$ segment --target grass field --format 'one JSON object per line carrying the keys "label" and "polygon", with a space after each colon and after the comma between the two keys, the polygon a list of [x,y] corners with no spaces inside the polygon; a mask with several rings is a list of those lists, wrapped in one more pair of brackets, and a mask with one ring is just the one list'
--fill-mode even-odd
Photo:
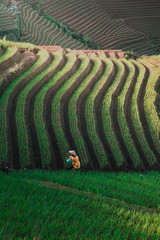
{"label": "grass field", "polygon": [[0,172],[1,182],[1,198],[0,202],[1,208],[0,220],[1,224],[0,239],[51,239],[106,239],[119,240],[123,239],[156,240],[160,238],[160,176],[158,172],[151,172],[143,174],[137,173],[113,173],[60,171],[50,172],[40,170],[32,171],[16,171],[12,170],[8,175]]}

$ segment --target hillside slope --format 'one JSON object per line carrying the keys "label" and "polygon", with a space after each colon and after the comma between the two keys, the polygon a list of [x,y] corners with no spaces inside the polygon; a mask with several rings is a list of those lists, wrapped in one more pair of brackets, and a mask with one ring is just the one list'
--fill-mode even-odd
{"label": "hillside slope", "polygon": [[[120,1],[118,11],[116,6],[108,1],[104,3],[103,1],[97,2],[94,0],[86,1],[82,0],[78,2],[74,0],[70,1],[65,0],[61,1],[52,0],[42,1],[30,1],[16,0],[16,8],[12,9],[9,7],[11,1],[0,0],[2,7],[0,10],[2,15],[8,14],[10,19],[13,15],[18,18],[17,27],[20,33],[18,39],[18,40],[32,43],[39,45],[58,45],[64,48],[79,49],[93,49],[97,48],[102,49],[117,49],[130,50],[132,49],[140,55],[145,54],[152,55],[157,53],[158,47],[157,47],[159,39],[158,31],[159,27],[159,20],[153,7],[151,10],[152,15],[149,21],[146,22],[144,12],[148,13],[148,7],[144,7],[141,16],[137,15],[136,20],[128,17],[132,6],[124,1]],[[13,26],[10,26],[10,29],[7,28],[7,39],[14,40],[18,36],[14,34],[11,35]],[[1,32],[1,36],[6,35],[6,32]],[[0,19],[0,25],[3,24],[3,19]],[[149,33],[146,28],[151,29]],[[135,8],[135,12],[139,13]],[[158,8],[159,4],[156,2]],[[139,3],[141,5],[140,0]]]}
{"label": "hillside slope", "polygon": [[160,170],[160,143],[159,138],[160,134],[159,103],[159,96],[160,56],[156,56],[141,58],[134,60],[127,60],[119,56],[116,51],[110,55],[104,51],[73,51],[66,49],[57,50],[44,47],[25,48],[25,43],[23,48],[16,45],[3,50],[0,57],[0,67],[1,71],[0,80],[1,87],[0,106],[0,151],[1,161],[5,162],[16,169],[27,167],[34,168],[42,168],[61,169],[66,167],[65,158],[68,154],[68,149],[75,149],[80,158],[82,167],[86,167],[91,169],[115,171],[126,170],[138,171],[153,170]]}

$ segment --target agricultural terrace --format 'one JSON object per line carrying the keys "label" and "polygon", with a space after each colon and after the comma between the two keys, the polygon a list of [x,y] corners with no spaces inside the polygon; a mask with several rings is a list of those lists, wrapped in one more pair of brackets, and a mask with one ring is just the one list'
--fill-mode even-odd
{"label": "agricultural terrace", "polygon": [[137,2],[136,0],[126,2],[125,0],[106,0],[108,1],[102,0],[96,0],[96,3],[101,7],[106,10],[106,12],[112,15],[114,19],[121,21],[130,27],[137,30],[142,32],[151,37],[154,39],[159,38],[160,40],[160,34],[159,30],[160,24],[160,14],[159,16],[160,9],[160,5],[159,0],[154,0],[154,2],[149,0],[141,1],[141,0]]}
{"label": "agricultural terrace", "polygon": [[65,158],[68,154],[68,149],[75,149],[80,159],[83,168],[105,171],[133,171],[160,170],[160,145],[159,90],[160,60],[159,56],[146,57],[135,60],[127,60],[115,51],[110,52],[104,51],[74,51],[56,47],[40,47],[31,45],[17,44],[5,42],[1,41],[0,70],[0,84],[1,88],[0,97],[0,161],[15,169],[28,168],[52,169],[53,170],[66,168]]}
{"label": "agricultural terrace", "polygon": [[[6,0],[0,0],[1,7],[0,8],[0,34],[1,38],[6,35],[7,39],[8,40],[28,42],[38,45],[58,45],[64,48],[77,49],[113,49],[132,50],[132,49],[140,55],[146,54],[149,55],[156,55],[160,48],[159,42],[159,14],[158,16],[160,5],[158,0],[154,1],[155,4],[150,4],[148,0],[136,2],[128,3],[122,0],[118,1],[100,1],[92,0],[88,1],[82,0],[77,1],[75,0],[66,1],[68,0],[59,1],[55,0],[39,1],[32,1],[16,0],[16,7],[12,6],[10,1]],[[134,11],[130,12],[130,8],[134,9]]]}
{"label": "agricultural terrace", "polygon": [[0,36],[1,38],[5,36],[6,36],[8,40],[12,40],[17,41],[20,39],[20,32],[19,19],[17,14],[17,10],[12,11],[10,8],[1,3],[1,0],[0,3]]}
{"label": "agricultural terrace", "polygon": [[[102,49],[122,49],[126,50],[131,49],[135,50],[138,54],[154,54],[156,53],[149,41],[146,41],[146,37],[143,30],[134,28],[134,20],[132,19],[129,21],[133,22],[132,26],[126,23],[128,19],[124,22],[121,21],[121,14],[116,20],[114,16],[115,11],[109,8],[108,9],[108,5],[112,5],[111,1],[102,1],[91,0],[89,1],[81,0],[77,2],[76,0],[69,1],[65,0],[61,1],[51,0],[46,1],[38,4],[37,6],[46,16],[51,17],[65,24],[75,31],[75,32],[79,32],[90,38]],[[129,10],[132,6],[131,2],[126,4],[126,1],[113,1],[113,4],[118,11],[125,13],[127,7]],[[156,29],[157,33],[159,29],[159,22],[157,21],[155,25],[155,20],[154,15],[156,17],[154,10],[151,18],[153,19],[151,29]],[[135,21],[136,26],[141,25],[141,21],[139,18],[138,25]],[[160,6],[157,0],[155,6]],[[142,4],[139,0],[138,6]],[[142,17],[144,13],[141,11]],[[143,6],[147,4],[144,2]],[[143,24],[143,18],[142,20],[142,26]],[[157,11],[158,14],[158,8]]]}

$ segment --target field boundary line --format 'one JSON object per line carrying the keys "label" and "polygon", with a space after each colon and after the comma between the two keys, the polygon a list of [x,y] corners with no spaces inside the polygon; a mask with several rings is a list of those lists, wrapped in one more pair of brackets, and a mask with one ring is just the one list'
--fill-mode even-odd
{"label": "field boundary line", "polygon": [[[130,204],[122,200],[118,200],[113,198],[108,197],[104,197],[98,194],[90,193],[92,192],[88,192],[81,190],[77,190],[79,189],[69,187],[56,183],[49,182],[45,181],[39,181],[32,179],[28,179],[30,180],[26,180],[27,182],[32,183],[39,183],[39,186],[46,186],[46,187],[55,189],[69,192],[78,194],[84,196],[90,197],[101,200],[105,200],[109,202],[110,203],[115,203],[120,205],[126,208],[139,211],[139,210],[147,212],[151,212],[152,214],[154,213],[158,215],[159,213],[160,215],[160,211],[156,209],[152,208],[145,207],[138,205]],[[21,180],[25,180],[23,179],[18,179]]]}

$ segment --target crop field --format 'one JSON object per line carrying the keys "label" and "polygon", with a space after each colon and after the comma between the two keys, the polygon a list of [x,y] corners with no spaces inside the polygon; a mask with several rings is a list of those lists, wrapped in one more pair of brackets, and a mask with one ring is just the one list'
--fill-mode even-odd
{"label": "crop field", "polygon": [[[103,49],[111,48],[115,49],[124,48],[125,50],[132,49],[136,50],[139,53],[154,54],[153,50],[150,44],[145,40],[145,36],[143,32],[143,28],[137,30],[135,26],[140,25],[141,19],[138,21],[132,23],[132,19],[129,21],[133,24],[130,26],[126,20],[125,24],[121,21],[123,17],[120,13],[117,18],[113,17],[115,13],[116,9],[125,14],[126,7],[131,8],[133,4],[129,3],[126,4],[126,1],[119,1],[114,5],[115,0],[113,3],[114,7],[112,12],[112,8],[107,5],[112,6],[111,1],[100,1],[92,0],[88,1],[80,0],[77,5],[77,1],[73,0],[68,2],[67,0],[59,1],[53,0],[55,1],[48,0],[38,5],[39,9],[43,11],[47,16],[50,16],[68,25],[69,27],[77,32],[80,32],[89,37]],[[155,25],[154,18],[151,22],[152,26],[150,29],[155,29],[158,33],[159,25],[158,20]],[[144,7],[143,12],[141,12],[141,17],[145,11],[148,15],[147,9],[149,9]],[[158,0],[155,6],[158,14],[157,4],[159,8],[160,6]],[[137,13],[138,7],[135,7],[135,16]],[[144,1],[140,1],[139,5],[145,4]],[[145,20],[142,19],[142,24],[146,25]],[[151,10],[154,16],[155,15],[154,11]],[[149,32],[149,34],[152,38],[152,36]],[[129,9],[127,13],[129,14]],[[69,12],[72,11],[72,14]],[[124,8],[124,4],[126,5]],[[140,32],[142,29],[142,33]],[[155,37],[154,33],[153,37]]]}
{"label": "crop field", "polygon": [[159,14],[160,6],[159,1],[155,0],[154,4],[149,2],[148,0],[136,2],[137,1],[127,2],[122,0],[118,1],[114,1],[110,0],[104,1],[91,0],[87,1],[83,0],[75,1],[77,0],[63,0],[59,1],[55,0],[40,1],[32,0],[16,0],[16,5],[13,7],[10,0],[0,0],[0,38],[6,36],[7,40],[26,42],[29,42],[38,45],[58,45],[64,48],[77,49],[121,49],[125,51],[133,49],[137,54],[141,55],[145,54],[150,55],[156,54],[160,49],[160,35],[159,37],[160,19]]}
{"label": "crop field", "polygon": [[[160,0],[135,0],[131,1],[119,0],[0,0],[0,196],[0,240],[156,240],[160,240],[160,30]],[[69,150],[75,150],[80,160],[80,169],[76,170],[74,166],[68,166],[66,160],[69,154]]]}
{"label": "crop field", "polygon": [[39,240],[70,239],[95,240],[100,239],[111,240],[156,240],[160,239],[160,176],[158,172],[138,173],[117,173],[91,172],[53,171],[53,172],[38,170],[32,171],[28,170],[24,171],[23,170],[17,171],[13,170],[7,175],[0,171],[0,180],[1,197],[0,202],[1,206],[0,221],[1,228],[0,235],[0,239],[11,239],[28,240],[32,239]]}
{"label": "crop field", "polygon": [[128,60],[114,52],[110,55],[105,51],[94,50],[68,51],[62,48],[45,47],[25,45],[1,41],[0,70],[1,68],[0,81],[1,90],[0,95],[0,161],[16,169],[35,168],[56,170],[66,168],[65,158],[70,149],[75,149],[80,159],[83,169],[107,171],[133,171],[160,170],[160,117],[159,97],[160,55]]}
{"label": "crop field", "polygon": [[104,9],[109,13],[113,15],[115,19],[122,18],[126,24],[134,29],[141,31],[154,38],[160,38],[160,34],[158,30],[159,27],[160,17],[159,13],[160,9],[160,5],[158,0],[154,0],[154,2],[149,1],[151,0],[139,1],[135,1],[127,2],[124,0],[106,0],[108,1],[102,0],[96,0],[97,4]]}

